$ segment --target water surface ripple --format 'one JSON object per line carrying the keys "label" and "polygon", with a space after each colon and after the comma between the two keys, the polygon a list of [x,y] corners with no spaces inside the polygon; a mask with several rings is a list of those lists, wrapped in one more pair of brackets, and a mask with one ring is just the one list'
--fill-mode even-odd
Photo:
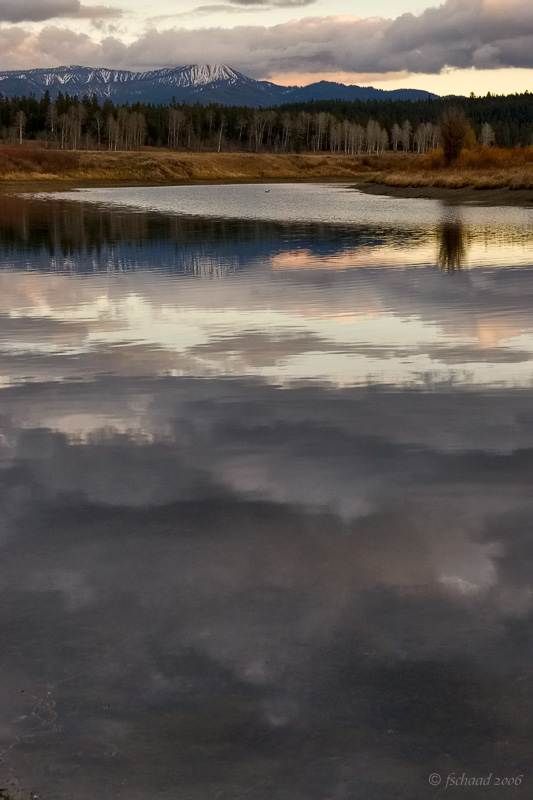
{"label": "water surface ripple", "polygon": [[[448,776],[488,779],[483,787],[448,786],[445,797],[531,798],[533,559],[532,525],[533,211],[364,196],[345,185],[255,185],[104,189],[26,196],[0,195],[0,782],[16,798],[68,799],[277,800],[425,800],[444,790]],[[442,777],[439,789],[429,784],[432,773]]]}

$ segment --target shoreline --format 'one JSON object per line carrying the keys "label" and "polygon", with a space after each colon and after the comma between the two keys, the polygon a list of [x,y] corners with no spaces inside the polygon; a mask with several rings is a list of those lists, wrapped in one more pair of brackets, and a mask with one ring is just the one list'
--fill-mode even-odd
{"label": "shoreline", "polygon": [[34,182],[45,185],[54,182],[64,184],[70,182],[83,182],[163,185],[200,182],[221,182],[332,179],[361,180],[370,169],[364,165],[360,156],[319,154],[197,153],[145,149],[138,151],[54,151],[50,162],[39,163],[40,152],[33,156],[35,164],[30,163],[26,170],[0,173],[0,183],[7,185]]}
{"label": "shoreline", "polygon": [[363,180],[353,185],[353,188],[370,195],[388,196],[399,199],[428,199],[439,200],[451,205],[468,203],[485,206],[502,206],[533,207],[533,189],[514,189],[510,187],[478,188],[473,186],[453,187],[425,186],[402,186],[388,185],[386,181],[378,182]]}
{"label": "shoreline", "polygon": [[478,189],[471,187],[451,188],[430,186],[424,187],[401,187],[365,180],[360,178],[354,183],[354,177],[330,176],[317,176],[313,178],[234,178],[230,177],[210,180],[152,181],[147,180],[91,179],[77,180],[73,178],[25,179],[7,181],[0,179],[0,194],[13,194],[67,192],[79,189],[102,188],[159,187],[207,185],[301,183],[337,183],[372,196],[383,196],[398,199],[420,199],[437,200],[449,205],[460,205],[467,204],[490,207],[506,206],[510,207],[533,208],[533,190],[504,188]]}
{"label": "shoreline", "polygon": [[341,176],[319,176],[312,178],[296,178],[292,177],[282,178],[235,178],[231,177],[214,179],[200,179],[164,181],[109,179],[87,179],[63,178],[6,180],[0,179],[0,193],[14,194],[33,193],[37,192],[41,193],[61,191],[73,191],[77,189],[104,188],[126,188],[188,186],[225,185],[237,185],[299,183],[303,184],[324,183],[343,184],[357,188],[354,183],[354,176],[345,177]]}
{"label": "shoreline", "polygon": [[[394,169],[407,163],[404,156],[377,156],[322,153],[291,154],[221,153],[195,153],[145,148],[138,151],[53,151],[58,168],[56,172],[28,171],[0,175],[0,193],[68,191],[78,188],[203,185],[216,184],[300,182],[336,182],[346,184],[364,193],[403,199],[431,199],[454,205],[469,203],[478,205],[533,207],[533,189],[517,185],[514,173],[499,172],[497,185],[487,185],[491,172],[462,170],[454,176],[458,185],[435,185],[435,173],[416,172],[410,184],[409,170],[399,173]],[[409,156],[409,165],[417,158]]]}

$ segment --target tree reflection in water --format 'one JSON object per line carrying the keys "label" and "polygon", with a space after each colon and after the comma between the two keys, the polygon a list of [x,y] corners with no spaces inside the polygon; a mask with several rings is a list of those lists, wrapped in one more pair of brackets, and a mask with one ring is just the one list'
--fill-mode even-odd
{"label": "tree reflection in water", "polygon": [[439,267],[443,272],[452,273],[460,270],[465,266],[467,250],[467,239],[463,224],[459,218],[453,219],[446,219],[442,224],[438,232],[439,247],[437,259],[437,263]]}

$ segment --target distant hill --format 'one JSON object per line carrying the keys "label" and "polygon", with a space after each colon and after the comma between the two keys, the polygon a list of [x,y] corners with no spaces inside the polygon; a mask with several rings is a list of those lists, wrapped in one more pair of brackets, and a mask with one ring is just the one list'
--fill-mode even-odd
{"label": "distant hill", "polygon": [[138,73],[129,71],[77,66],[64,66],[55,68],[0,72],[0,94],[9,97],[32,95],[39,99],[47,90],[54,99],[59,92],[80,96],[95,94],[99,100],[111,99],[115,104],[136,102],[164,104],[174,101],[188,103],[232,105],[262,107],[315,100],[418,100],[438,97],[431,93],[410,89],[387,91],[332,82],[322,81],[303,87],[285,87],[266,81],[258,81],[248,77],[226,65],[189,65]]}

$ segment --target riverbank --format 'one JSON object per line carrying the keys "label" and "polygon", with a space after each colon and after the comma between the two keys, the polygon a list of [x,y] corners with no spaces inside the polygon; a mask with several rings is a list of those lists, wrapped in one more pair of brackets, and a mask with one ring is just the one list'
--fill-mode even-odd
{"label": "riverbank", "polygon": [[529,162],[529,148],[518,151],[501,151],[496,148],[474,151],[464,151],[458,164],[453,170],[444,170],[434,153],[420,156],[414,154],[388,153],[382,155],[306,154],[200,153],[178,152],[160,148],[148,148],[138,151],[56,151],[33,147],[1,146],[0,151],[0,189],[12,191],[15,184],[18,191],[63,187],[101,185],[158,185],[217,182],[353,180],[358,189],[370,194],[437,199],[454,203],[467,202],[489,205],[533,205],[533,161]]}
{"label": "riverbank", "polygon": [[109,152],[105,151],[67,152],[20,148],[18,152],[9,151],[3,165],[0,151],[0,180],[9,183],[23,181],[109,181],[155,183],[174,183],[198,181],[220,181],[341,178],[360,177],[371,170],[363,164],[363,157],[327,154],[289,154],[283,155],[244,153],[201,153],[179,152],[164,149],[148,148],[138,151]]}
{"label": "riverbank", "polygon": [[431,199],[453,204],[468,203],[487,206],[504,206],[533,207],[533,189],[516,189],[509,187],[479,188],[472,186],[452,187],[429,185],[396,185],[386,183],[382,176],[381,182],[373,176],[370,180],[366,179],[355,184],[353,187],[369,195],[386,195],[390,197],[401,198]]}
{"label": "riverbank", "polygon": [[377,160],[375,169],[358,188],[369,193],[401,197],[431,198],[456,202],[473,202],[494,205],[533,205],[533,147],[509,149],[479,146],[463,150],[458,160],[451,167],[445,168],[442,150],[430,151],[424,155],[402,158],[400,154],[386,154]]}

